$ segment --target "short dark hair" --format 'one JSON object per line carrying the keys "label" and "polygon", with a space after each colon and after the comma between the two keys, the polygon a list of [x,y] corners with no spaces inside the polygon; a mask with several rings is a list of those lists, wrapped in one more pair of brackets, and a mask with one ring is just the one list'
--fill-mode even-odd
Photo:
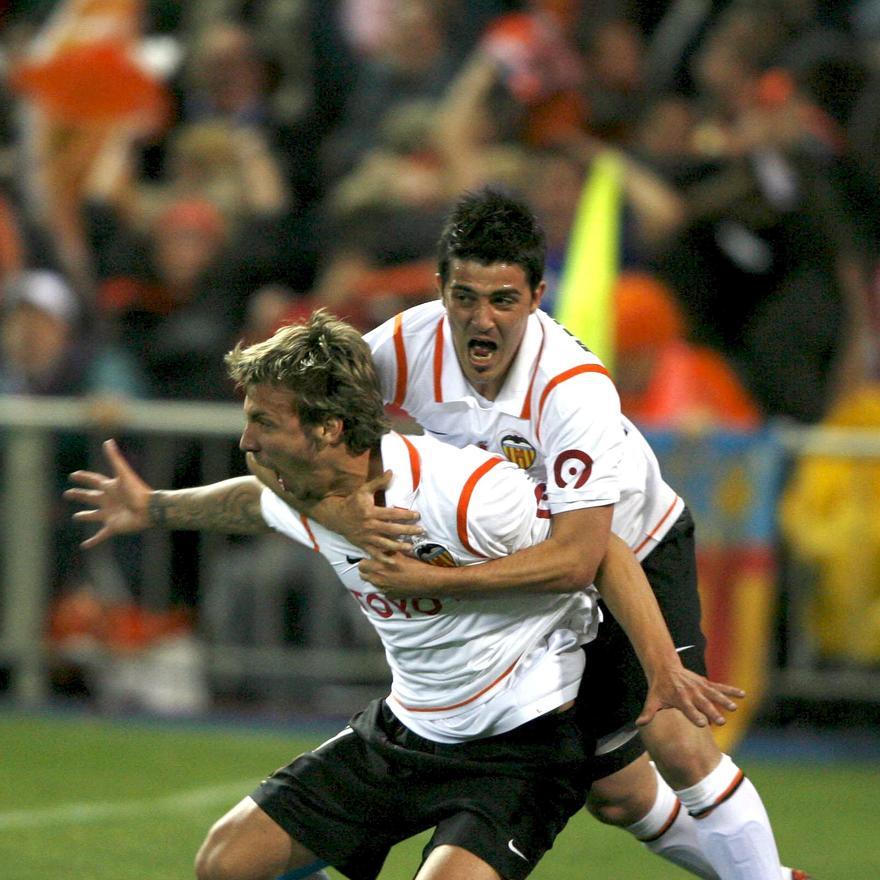
{"label": "short dark hair", "polygon": [[543,278],[546,248],[544,232],[530,207],[517,197],[498,189],[485,188],[480,190],[465,193],[452,208],[446,219],[438,245],[438,272],[443,286],[448,281],[450,264],[453,259],[477,261],[485,265],[504,262],[520,266],[524,271],[531,289],[535,290]]}
{"label": "short dark hair", "polygon": [[369,346],[352,326],[333,317],[323,310],[317,310],[305,323],[282,326],[270,339],[245,347],[240,343],[224,357],[230,377],[245,389],[253,385],[269,384],[292,391],[294,398],[295,413],[303,425],[319,426],[328,418],[337,417],[343,422],[343,441],[350,452],[360,454],[377,446],[389,427],[377,374]]}

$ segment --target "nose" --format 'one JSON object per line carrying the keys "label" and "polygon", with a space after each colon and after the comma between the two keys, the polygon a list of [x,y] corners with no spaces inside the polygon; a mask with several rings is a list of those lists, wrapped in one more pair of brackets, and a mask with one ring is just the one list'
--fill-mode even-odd
{"label": "nose", "polygon": [[475,329],[479,331],[489,331],[494,325],[494,311],[491,303],[484,301],[478,301],[473,310],[471,317],[471,321]]}
{"label": "nose", "polygon": [[252,433],[250,424],[243,429],[239,442],[239,447],[242,452],[254,452],[258,451],[259,447]]}

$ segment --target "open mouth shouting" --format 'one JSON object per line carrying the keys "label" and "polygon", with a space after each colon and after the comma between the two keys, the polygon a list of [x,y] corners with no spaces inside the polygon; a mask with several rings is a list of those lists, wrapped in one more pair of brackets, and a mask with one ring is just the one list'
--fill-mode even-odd
{"label": "open mouth shouting", "polygon": [[497,343],[493,340],[482,337],[470,339],[468,343],[468,359],[475,369],[484,369],[490,366],[498,349]]}
{"label": "open mouth shouting", "polygon": [[264,459],[258,454],[252,452],[253,459],[257,466],[264,471],[264,479],[273,478],[279,487],[286,492],[292,491],[278,469],[272,465],[269,461]]}

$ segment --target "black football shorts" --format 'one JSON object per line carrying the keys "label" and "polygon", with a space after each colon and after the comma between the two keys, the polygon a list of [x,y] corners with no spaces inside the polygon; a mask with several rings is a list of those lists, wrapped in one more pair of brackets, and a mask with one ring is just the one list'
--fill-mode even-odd
{"label": "black football shorts", "polygon": [[[636,654],[623,630],[603,605],[603,619],[596,639],[585,646],[586,668],[577,702],[578,713],[585,730],[594,731],[598,743],[596,759],[592,766],[593,779],[600,779],[628,765],[646,750],[633,723],[640,713],[647,693],[647,683]],[[654,592],[684,666],[702,675],[706,674],[705,648],[706,640],[701,628],[701,607],[698,589],[693,520],[689,511],[685,509],[661,541],[641,563]]]}
{"label": "black football shorts", "polygon": [[432,826],[435,830],[423,853],[423,859],[437,846],[450,843],[476,854],[509,880],[527,877],[570,817],[583,806],[594,742],[586,742],[573,709],[541,717],[505,734],[456,744],[434,743],[413,733],[400,722],[382,700],[376,700],[352,720],[351,725],[319,747],[278,770],[251,795],[260,807],[295,839],[353,880],[371,880],[377,876],[391,846]]}

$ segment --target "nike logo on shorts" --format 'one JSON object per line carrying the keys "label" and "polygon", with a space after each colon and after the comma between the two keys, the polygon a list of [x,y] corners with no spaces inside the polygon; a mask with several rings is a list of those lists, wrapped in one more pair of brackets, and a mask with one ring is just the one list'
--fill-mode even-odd
{"label": "nike logo on shorts", "polygon": [[514,840],[512,837],[508,842],[508,849],[516,855],[525,861],[529,862],[529,860],[515,845]]}
{"label": "nike logo on shorts", "polygon": [[695,645],[691,644],[692,645],[681,646],[683,647],[676,648],[676,652],[679,653],[695,647]]}
{"label": "nike logo on shorts", "polygon": [[362,561],[364,557],[359,557],[346,555],[346,562],[352,565],[358,564],[361,560]]}

